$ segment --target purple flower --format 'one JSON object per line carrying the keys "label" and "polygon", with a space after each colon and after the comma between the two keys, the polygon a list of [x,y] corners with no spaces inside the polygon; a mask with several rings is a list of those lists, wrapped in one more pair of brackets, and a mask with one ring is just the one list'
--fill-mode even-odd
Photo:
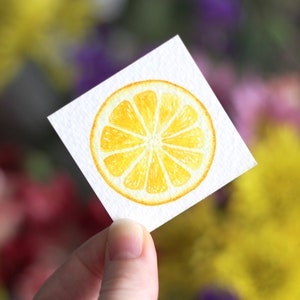
{"label": "purple flower", "polygon": [[232,37],[240,22],[242,13],[242,8],[239,0],[195,0],[196,7],[199,17],[199,30],[195,31],[197,35],[195,38],[200,44],[202,48],[218,53],[230,53],[235,50],[234,41]]}
{"label": "purple flower", "polygon": [[78,70],[77,75],[77,85],[75,93],[79,95],[87,91],[98,84],[114,74],[118,69],[111,59],[109,55],[108,51],[100,41],[94,40],[85,45],[80,49],[76,58]]}
{"label": "purple flower", "polygon": [[204,288],[198,295],[196,299],[197,300],[238,300],[238,297],[231,292],[230,292],[227,290],[218,288],[214,286],[211,286]]}
{"label": "purple flower", "polygon": [[199,12],[201,19],[208,25],[215,26],[215,25],[224,27],[229,28],[227,27],[232,27],[236,25],[240,19],[241,9],[240,1],[236,0],[196,0],[197,8]]}

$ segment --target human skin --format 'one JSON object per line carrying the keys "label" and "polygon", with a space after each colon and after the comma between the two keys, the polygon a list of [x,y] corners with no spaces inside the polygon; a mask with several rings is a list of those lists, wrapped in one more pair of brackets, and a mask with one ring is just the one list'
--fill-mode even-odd
{"label": "human skin", "polygon": [[135,300],[139,299],[152,300],[157,299],[158,295],[158,286],[157,261],[155,247],[150,233],[142,226],[130,220],[118,220],[108,228],[94,236],[73,252],[67,260],[45,283],[35,296],[33,300],[68,299],[75,299],[126,300]]}

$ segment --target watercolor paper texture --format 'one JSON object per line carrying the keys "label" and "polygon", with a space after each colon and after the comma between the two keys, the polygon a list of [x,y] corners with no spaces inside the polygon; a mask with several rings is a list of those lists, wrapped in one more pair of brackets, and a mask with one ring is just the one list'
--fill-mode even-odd
{"label": "watercolor paper texture", "polygon": [[121,218],[130,218],[142,224],[151,231],[192,206],[254,166],[256,162],[231,122],[179,37],[176,36],[156,49],[48,117],[51,123],[113,220]]}

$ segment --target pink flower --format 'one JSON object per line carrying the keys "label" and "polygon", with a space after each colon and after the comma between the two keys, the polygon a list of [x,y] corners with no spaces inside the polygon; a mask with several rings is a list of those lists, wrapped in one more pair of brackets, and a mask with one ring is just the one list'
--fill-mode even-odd
{"label": "pink flower", "polygon": [[275,78],[265,82],[258,78],[244,78],[235,88],[232,93],[232,100],[235,110],[235,115],[234,120],[239,132],[246,141],[254,142],[256,138],[259,138],[261,132],[266,124],[271,124],[279,126],[286,124],[294,127],[300,131],[300,77],[294,74],[293,74]]}
{"label": "pink flower", "polygon": [[71,218],[76,218],[78,210],[78,202],[77,191],[74,184],[71,179],[67,174],[59,173],[54,176],[49,182],[41,183],[28,178],[23,178],[23,181],[19,185],[19,198],[23,205],[26,214],[27,220],[33,226],[58,226],[62,222],[67,222],[71,221]]}
{"label": "pink flower", "polygon": [[15,236],[19,229],[20,225],[24,218],[24,213],[22,209],[22,206],[18,203],[14,197],[12,189],[11,183],[4,172],[0,170],[0,249],[4,244]]}
{"label": "pink flower", "polygon": [[300,74],[288,74],[284,76],[276,77],[268,80],[264,80],[260,77],[255,75],[248,75],[238,79],[231,65],[227,63],[223,63],[218,65],[213,65],[206,56],[201,53],[197,52],[193,54],[196,62],[206,78],[212,89],[237,128],[242,137],[249,143],[253,143],[258,139],[264,131],[264,127],[269,124],[280,126],[286,124],[293,126],[300,131]]}
{"label": "pink flower", "polygon": [[270,81],[268,85],[270,92],[270,94],[272,105],[270,110],[270,114],[273,120],[279,123],[285,123],[293,126],[300,131],[300,76],[296,74],[289,74],[282,77],[275,78]]}
{"label": "pink flower", "polygon": [[270,91],[263,81],[258,78],[252,77],[243,79],[240,83],[236,85],[232,92],[232,101],[235,111],[233,120],[239,132],[243,138],[247,141],[251,142],[257,134],[258,127],[261,121],[265,119],[268,114],[269,104],[269,95]]}

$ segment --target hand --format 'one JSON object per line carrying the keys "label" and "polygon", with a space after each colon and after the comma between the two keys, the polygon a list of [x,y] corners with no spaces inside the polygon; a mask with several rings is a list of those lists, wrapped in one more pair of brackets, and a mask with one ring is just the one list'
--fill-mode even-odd
{"label": "hand", "polygon": [[156,253],[153,241],[150,235],[145,228],[138,224],[128,220],[120,220],[115,222],[107,229],[99,233],[90,239],[75,251],[70,257],[46,282],[35,296],[34,300],[62,299],[66,300],[71,299],[89,300],[89,299],[112,300],[153,300],[158,298],[158,283]]}

